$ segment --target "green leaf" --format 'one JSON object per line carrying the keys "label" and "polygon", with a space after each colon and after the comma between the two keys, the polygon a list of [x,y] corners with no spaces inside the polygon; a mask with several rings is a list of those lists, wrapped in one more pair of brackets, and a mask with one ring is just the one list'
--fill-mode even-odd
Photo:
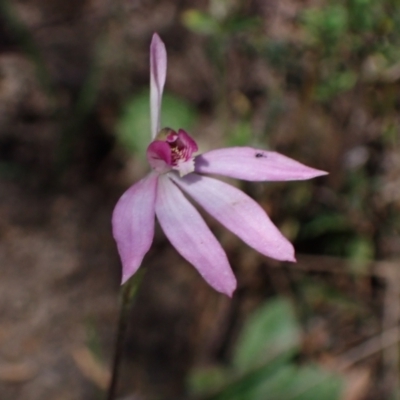
{"label": "green leaf", "polygon": [[262,19],[258,17],[250,17],[236,16],[225,22],[224,30],[230,34],[242,32],[249,33],[256,30],[262,26]]}
{"label": "green leaf", "polygon": [[267,303],[252,314],[247,320],[237,343],[234,353],[233,364],[240,371],[246,371],[251,370],[265,364],[278,357],[283,355],[289,358],[299,349],[300,337],[300,331],[290,302],[284,299],[277,299]]}
{"label": "green leaf", "polygon": [[253,399],[257,390],[260,386],[262,384],[276,374],[276,371],[280,370],[282,367],[287,365],[287,359],[282,355],[269,362],[265,365],[252,371],[247,372],[240,375],[231,372],[231,378],[229,384],[224,387],[218,392],[206,397],[206,400],[246,400]]}
{"label": "green leaf", "polygon": [[[135,96],[128,100],[123,108],[121,115],[116,127],[117,137],[126,148],[130,152],[134,153],[138,152],[141,157],[145,157],[145,153],[148,145],[151,139],[150,114],[149,97],[149,92],[145,91]],[[190,131],[193,127],[197,118],[196,111],[185,101],[171,94],[165,93],[163,97],[161,116],[161,127],[169,127],[175,130],[181,128]]]}
{"label": "green leaf", "polygon": [[320,400],[339,400],[342,389],[342,379],[338,376],[314,366],[301,367],[291,366],[287,366],[278,370],[276,373],[254,390],[254,395],[250,398],[253,400]]}
{"label": "green leaf", "polygon": [[340,41],[340,40],[345,34],[348,28],[348,11],[342,4],[333,4],[322,8],[309,8],[304,11],[302,15],[302,19],[303,25],[313,42],[324,46],[324,50],[330,52]]}
{"label": "green leaf", "polygon": [[213,35],[218,34],[221,29],[218,21],[208,14],[194,9],[190,9],[182,13],[182,22],[184,26],[190,30],[195,33],[207,35]]}
{"label": "green leaf", "polygon": [[349,222],[343,214],[333,212],[329,213],[327,212],[323,214],[321,213],[309,222],[303,225],[302,230],[302,237],[307,238],[313,238],[332,232],[344,232],[350,230]]}
{"label": "green leaf", "polygon": [[219,366],[211,366],[206,368],[204,367],[195,369],[190,373],[188,383],[190,390],[193,395],[203,394],[209,392],[213,392],[227,384],[231,379],[231,371],[226,368]]}
{"label": "green leaf", "polygon": [[[239,377],[232,376],[229,384],[224,387],[223,389],[212,394],[208,391],[198,392],[204,400],[316,400],[339,400],[342,391],[343,381],[340,376],[322,369],[316,366],[308,366],[300,367],[293,365],[289,365],[281,359],[279,362],[275,361],[257,370]],[[225,380],[228,381],[226,374]]]}
{"label": "green leaf", "polygon": [[353,88],[357,82],[357,77],[356,73],[350,70],[344,70],[346,71],[336,72],[332,73],[327,79],[322,82],[316,87],[315,94],[316,99],[320,101],[327,101],[337,95],[341,93],[349,90]]}
{"label": "green leaf", "polygon": [[350,267],[352,272],[356,274],[365,274],[369,272],[369,265],[368,261],[374,260],[374,244],[370,238],[361,236],[358,236],[348,242],[346,246],[350,261]]}
{"label": "green leaf", "polygon": [[350,0],[348,4],[349,16],[349,24],[352,29],[357,32],[367,32],[370,30],[374,29],[374,25],[378,24],[382,17],[382,5],[377,2],[373,0]]}
{"label": "green leaf", "polygon": [[237,123],[233,128],[231,133],[228,138],[228,145],[231,146],[243,146],[247,145],[251,142],[252,136],[252,130],[251,126],[249,122],[245,120],[242,120]]}

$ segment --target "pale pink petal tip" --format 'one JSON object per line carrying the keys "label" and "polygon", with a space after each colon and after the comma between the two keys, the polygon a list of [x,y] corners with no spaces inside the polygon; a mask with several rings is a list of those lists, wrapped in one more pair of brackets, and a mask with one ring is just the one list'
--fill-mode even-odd
{"label": "pale pink petal tip", "polygon": [[322,176],[329,175],[329,172],[328,172],[321,170],[314,169],[314,176],[312,177],[317,177]]}
{"label": "pale pink petal tip", "polygon": [[222,293],[226,295],[231,298],[232,298],[237,286],[236,281],[235,282],[234,287],[233,285],[230,287],[226,288],[226,290],[224,291],[219,291]]}
{"label": "pale pink petal tip", "polygon": [[290,256],[284,261],[296,263],[297,261],[295,256],[294,254]]}
{"label": "pale pink petal tip", "polygon": [[125,284],[129,279],[132,275],[130,274],[123,274],[122,277],[121,281],[121,285]]}

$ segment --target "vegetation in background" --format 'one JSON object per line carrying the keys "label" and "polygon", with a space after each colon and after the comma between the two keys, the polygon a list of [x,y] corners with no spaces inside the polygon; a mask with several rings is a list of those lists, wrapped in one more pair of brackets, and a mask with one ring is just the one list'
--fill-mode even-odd
{"label": "vegetation in background", "polygon": [[264,304],[251,315],[246,320],[233,350],[232,363],[228,366],[215,366],[196,370],[192,372],[189,383],[192,393],[198,398],[204,400],[308,400],[316,399],[335,400],[340,399],[343,383],[340,377],[317,366],[309,364],[298,365],[293,361],[300,349],[301,339],[300,328],[291,305],[286,299],[274,299]]}

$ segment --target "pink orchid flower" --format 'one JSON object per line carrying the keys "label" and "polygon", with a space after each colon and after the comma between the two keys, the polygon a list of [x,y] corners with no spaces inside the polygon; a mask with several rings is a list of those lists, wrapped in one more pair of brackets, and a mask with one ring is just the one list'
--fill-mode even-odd
{"label": "pink orchid flower", "polygon": [[154,33],[150,48],[150,98],[152,141],[147,148],[147,158],[152,169],[148,175],[128,189],[122,196],[115,207],[112,218],[113,232],[122,262],[123,270],[122,284],[136,272],[154,240],[155,215],[167,237],[179,253],[196,268],[205,280],[216,290],[231,296],[236,287],[236,281],[225,252],[196,209],[187,198],[191,198],[228,229],[261,254],[281,261],[295,261],[293,246],[280,232],[260,206],[252,199],[237,188],[208,176],[209,174],[221,175],[251,181],[270,181],[303,180],[326,174],[325,172],[310,168],[278,153],[246,147],[222,148],[194,156],[198,148],[193,138],[181,128],[177,132],[169,128],[160,129],[160,112],[162,95],[166,77],[167,59],[165,46],[158,35]]}

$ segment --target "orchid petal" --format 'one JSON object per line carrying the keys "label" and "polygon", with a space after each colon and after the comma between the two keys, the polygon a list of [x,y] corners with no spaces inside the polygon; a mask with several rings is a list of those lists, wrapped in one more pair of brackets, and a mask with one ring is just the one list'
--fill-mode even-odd
{"label": "orchid petal", "polygon": [[159,36],[154,32],[150,47],[150,100],[151,122],[151,127],[152,139],[154,139],[160,129],[160,125],[161,103],[163,90],[166,78],[167,62],[167,57],[165,45]]}
{"label": "orchid petal", "polygon": [[148,161],[151,166],[153,170],[159,173],[164,173],[171,169],[172,162],[171,151],[170,146],[166,142],[158,140],[154,140],[156,141],[151,142],[147,149],[147,153],[146,153]]}
{"label": "orchid petal", "polygon": [[113,235],[117,243],[118,250],[122,261],[123,272],[122,283],[125,283],[137,270],[141,264],[144,257],[151,245],[154,235],[155,213],[155,201],[157,189],[158,174],[151,173],[128,189],[119,200],[114,210],[112,218]]}
{"label": "orchid petal", "polygon": [[178,187],[169,179],[168,175],[160,175],[156,204],[156,215],[163,230],[172,244],[183,257],[192,264],[209,284],[216,290],[231,296],[236,286],[236,280],[231,269],[225,253],[221,246],[212,233],[199,213],[185,197]]}
{"label": "orchid petal", "polygon": [[195,166],[195,171],[201,173],[222,175],[234,178],[251,181],[275,181],[304,180],[327,174],[326,172],[314,169],[304,165],[292,159],[278,153],[247,147],[233,147],[213,150],[196,157]]}
{"label": "orchid petal", "polygon": [[210,214],[228,229],[234,233],[250,246],[259,252],[272,258],[284,261],[295,261],[293,245],[285,238],[271,221],[265,212],[254,200],[238,189],[230,185],[212,178],[195,174],[191,174],[183,178],[173,177],[174,182],[186,192]]}
{"label": "orchid petal", "polygon": [[185,157],[188,158],[192,156],[192,154],[198,151],[198,146],[194,139],[185,131],[183,129],[179,129],[178,134],[177,132],[178,138],[178,146],[183,149],[185,150]]}

